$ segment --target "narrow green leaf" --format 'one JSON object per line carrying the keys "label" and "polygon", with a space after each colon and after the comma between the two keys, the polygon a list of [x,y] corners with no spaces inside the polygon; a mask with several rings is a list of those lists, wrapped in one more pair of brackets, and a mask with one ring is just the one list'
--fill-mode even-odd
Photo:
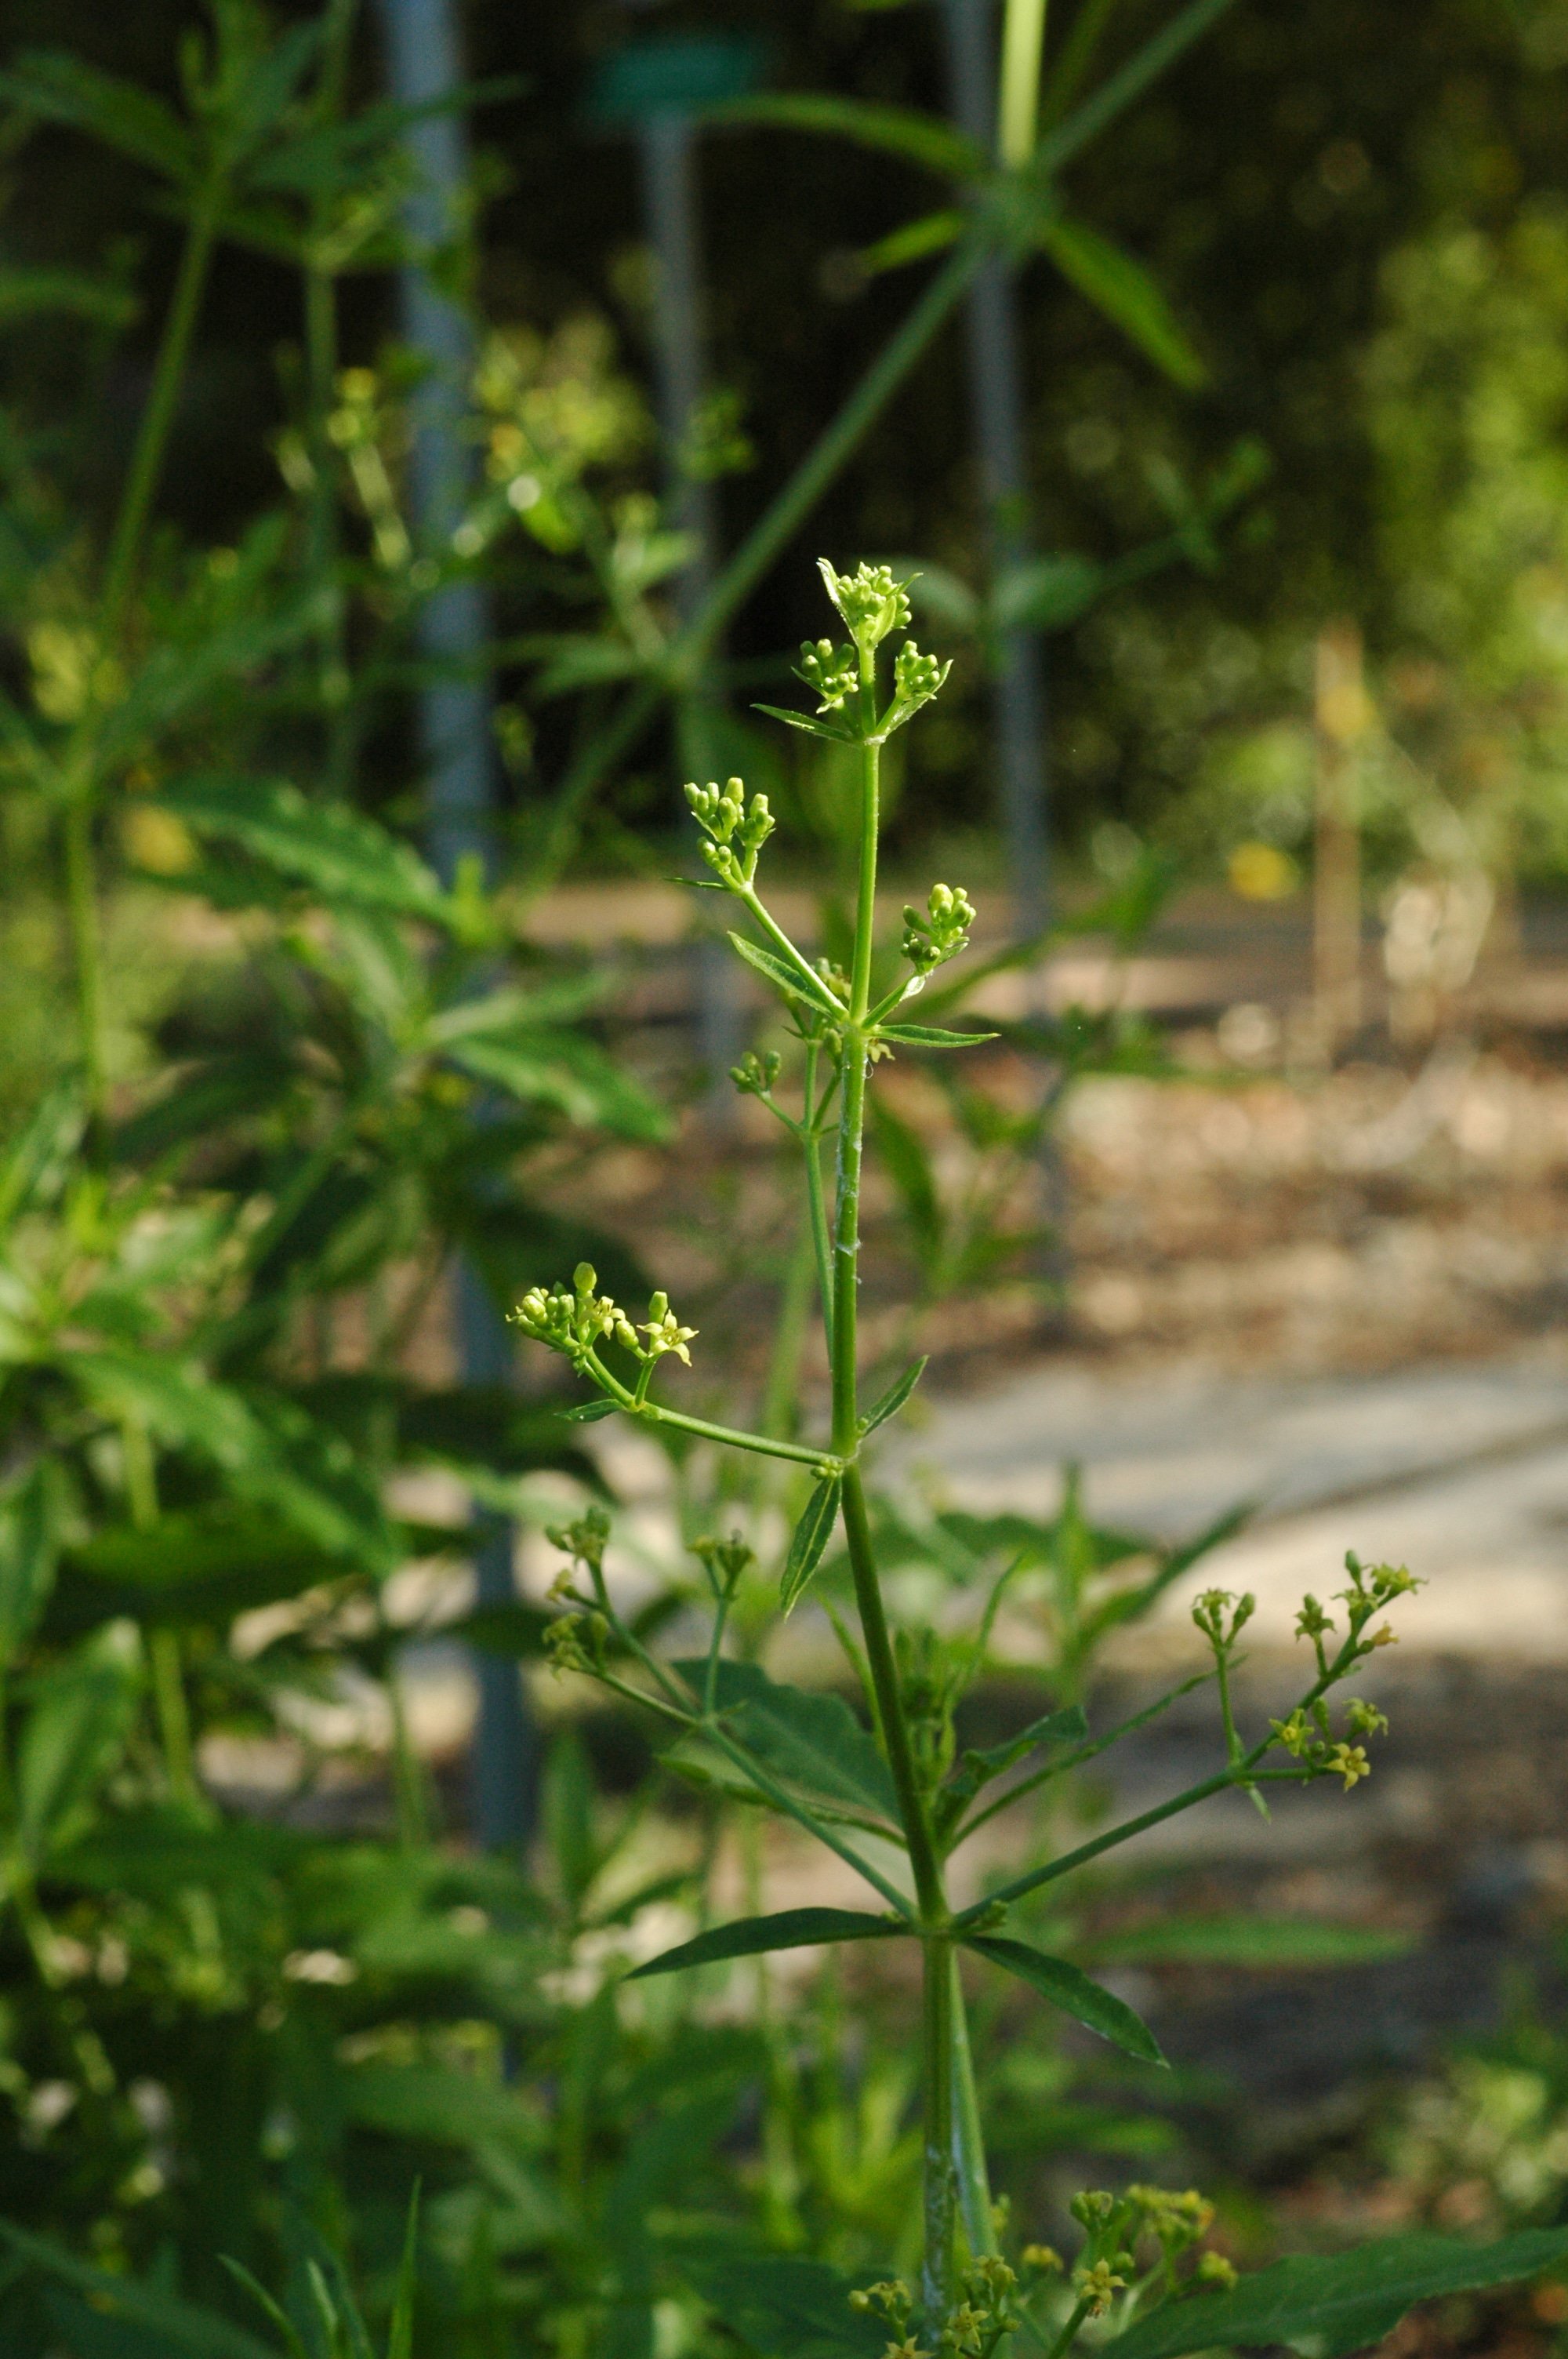
{"label": "narrow green leaf", "polygon": [[1423,2233],[1377,2240],[1334,2256],[1293,2256],[1243,2279],[1232,2289],[1166,2306],[1100,2347],[1109,2359],[1180,2359],[1194,2352],[1237,2346],[1292,2345],[1311,2359],[1336,2359],[1382,2340],[1416,2301],[1528,2279],[1568,2258],[1568,2226],[1522,2232],[1488,2245]]}
{"label": "narrow green leaf", "polygon": [[808,1584],[822,1558],[836,1524],[841,1491],[841,1477],[831,1475],[819,1479],[796,1525],[785,1560],[781,1581],[780,1600],[786,1617]]}
{"label": "narrow green leaf", "polygon": [[413,2359],[414,2318],[417,2279],[416,2275],[418,2229],[421,2187],[416,2180],[410,2200],[406,2232],[386,2345],[386,2359]]}
{"label": "narrow green leaf", "polygon": [[69,1839],[92,1813],[94,1795],[102,1778],[119,1756],[130,1726],[137,1691],[137,1665],[124,1629],[112,1627],[90,1638],[75,1654],[51,1667],[33,1686],[33,1701],[22,1726],[16,1762],[16,1832],[23,1853],[35,1863],[54,1846]]}
{"label": "narrow green leaf", "polygon": [[912,1396],[928,1363],[928,1355],[924,1355],[910,1365],[859,1421],[861,1437],[869,1435],[897,1414]]}
{"label": "narrow green leaf", "polygon": [[984,179],[989,161],[979,146],[935,115],[903,107],[814,92],[765,94],[732,102],[715,111],[720,120],[755,122],[847,138],[858,145],[896,155],[943,176],[968,183]]}
{"label": "narrow green leaf", "polygon": [[955,244],[967,227],[967,215],[954,209],[943,209],[914,219],[858,251],[855,259],[860,272],[868,278],[923,259]]}
{"label": "narrow green leaf", "polygon": [[62,313],[114,326],[124,326],[135,317],[138,308],[135,299],[126,288],[70,269],[0,269],[0,326],[53,313]]}
{"label": "narrow green leaf", "polygon": [[55,1580],[65,1516],[65,1491],[61,1468],[52,1457],[38,1460],[0,1501],[0,1668],[6,1663],[18,1644],[30,1633],[46,1606]]}
{"label": "narrow green leaf", "polygon": [[614,1413],[620,1404],[610,1398],[600,1397],[557,1412],[562,1421],[576,1423],[590,1423],[599,1421]]}
{"label": "narrow green leaf", "polygon": [[1208,371],[1183,332],[1164,295],[1148,271],[1130,255],[1087,226],[1055,216],[1043,220],[1036,230],[1037,240],[1072,285],[1109,319],[1175,383],[1189,391],[1206,383]]}
{"label": "narrow green leaf", "polygon": [[966,1945],[1018,1977],[1072,2017],[1133,2057],[1158,2066],[1167,2062],[1151,2033],[1130,2007],[1072,1964],[1011,1938],[967,1935]]}
{"label": "narrow green leaf", "polygon": [[996,1032],[960,1032],[928,1027],[884,1023],[877,1027],[876,1038],[903,1046],[925,1049],[965,1048],[1000,1038]]}
{"label": "narrow green leaf", "polygon": [[1368,1927],[1326,1924],[1301,1919],[1242,1917],[1197,1917],[1146,1925],[1096,1940],[1092,1952],[1097,1962],[1202,1963],[1260,1969],[1282,1968],[1307,1969],[1382,1962],[1408,1955],[1416,1945],[1412,1935]]}
{"label": "narrow green leaf", "polygon": [[858,742],[854,733],[843,725],[832,723],[821,717],[805,714],[797,711],[760,702],[753,705],[753,709],[805,733],[834,743],[849,744]]}
{"label": "narrow green leaf", "polygon": [[830,1908],[806,1907],[745,1919],[709,1930],[639,1967],[628,1979],[637,1979],[722,1961],[798,1947],[884,1938],[907,1932],[910,1929],[883,1917]]}
{"label": "narrow green leaf", "polygon": [[277,2359],[275,2352],[254,2336],[224,2320],[129,2277],[98,2269],[53,2242],[0,2219],[0,2237],[19,2256],[49,2277],[75,2287],[105,2311],[162,2334],[170,2352],[190,2352],[204,2359]]}
{"label": "narrow green leaf", "polygon": [[785,995],[842,1021],[847,1012],[820,980],[791,965],[772,951],[757,946],[732,930],[728,938],[740,957]]}

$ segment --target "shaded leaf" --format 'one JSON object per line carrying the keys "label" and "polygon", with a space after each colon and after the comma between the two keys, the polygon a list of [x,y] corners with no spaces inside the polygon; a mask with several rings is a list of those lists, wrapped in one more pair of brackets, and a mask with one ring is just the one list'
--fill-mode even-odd
{"label": "shaded leaf", "polygon": [[1335,2359],[1377,2342],[1394,2328],[1411,2305],[1422,2299],[1527,2279],[1568,2257],[1568,2227],[1521,2232],[1487,2245],[1425,2233],[1377,2240],[1336,2256],[1292,2256],[1241,2280],[1234,2288],[1162,2308],[1100,2347],[1119,2359],[1183,2359],[1183,2354],[1225,2346],[1292,2345],[1312,2359]]}
{"label": "shaded leaf", "polygon": [[896,1415],[912,1396],[928,1363],[928,1355],[924,1355],[910,1365],[859,1421],[861,1436],[867,1436]]}
{"label": "shaded leaf", "polygon": [[1083,223],[1048,215],[1037,225],[1036,238],[1071,284],[1115,324],[1176,384],[1190,391],[1206,382],[1208,371],[1180,327],[1166,299],[1151,274],[1128,253]]}
{"label": "shaded leaf", "polygon": [[30,2233],[0,2218],[0,2237],[16,2254],[50,2277],[78,2288],[105,2315],[121,2317],[164,2337],[171,2350],[199,2354],[199,2359],[276,2359],[276,2353],[236,2325],[130,2277],[95,2268],[51,2240]]}
{"label": "shaded leaf", "polygon": [[1011,1739],[990,1748],[965,1750],[957,1767],[939,1794],[938,1802],[944,1821],[952,1824],[963,1806],[985,1786],[1036,1749],[1057,1745],[1076,1745],[1087,1740],[1087,1723],[1082,1708],[1075,1705],[1041,1716]]}
{"label": "shaded leaf", "polygon": [[837,1523],[842,1484],[841,1478],[835,1474],[819,1479],[794,1530],[781,1577],[780,1601],[783,1611],[787,1617],[816,1571]]}
{"label": "shaded leaf", "polygon": [[990,167],[983,149],[938,116],[908,108],[816,92],[762,94],[731,103],[716,111],[720,120],[754,122],[847,138],[855,144],[881,152],[894,154],[941,175],[968,183],[983,179]]}
{"label": "shaded leaf", "polygon": [[807,1907],[745,1919],[710,1929],[635,1969],[628,1979],[636,1979],[726,1960],[805,1946],[884,1938],[911,1930],[883,1917],[830,1908]]}
{"label": "shaded leaf", "polygon": [[817,2261],[765,2252],[741,2252],[714,2248],[678,2253],[676,2264],[690,2284],[708,2302],[725,2326],[764,2359],[878,2359],[889,2340],[885,2325],[851,2309],[848,2298],[856,2281]]}
{"label": "shaded leaf", "polygon": [[[765,1767],[830,1813],[876,1824],[881,1832],[897,1826],[897,1801],[888,1769],[873,1739],[840,1696],[804,1690],[773,1681],[755,1664],[722,1659],[717,1667],[717,1703],[728,1730]],[[703,1693],[707,1664],[699,1658],[677,1662],[675,1667],[697,1698]]]}
{"label": "shaded leaf", "polygon": [[0,1499],[0,1667],[4,1666],[39,1620],[55,1581],[65,1509],[63,1472],[53,1459],[41,1459]]}
{"label": "shaded leaf", "polygon": [[615,1412],[619,1405],[611,1399],[600,1397],[561,1410],[557,1413],[562,1421],[573,1423],[589,1423],[600,1421]]}
{"label": "shaded leaf", "polygon": [[1009,1937],[966,1935],[964,1944],[1020,1978],[1072,2017],[1136,2059],[1162,2066],[1166,2060],[1151,2033],[1130,2007],[1072,1964]]}
{"label": "shaded leaf", "polygon": [[522,1103],[551,1106],[579,1126],[610,1129],[623,1136],[654,1141],[667,1137],[670,1126],[666,1114],[640,1085],[590,1040],[563,1030],[540,1028],[506,1037],[481,1032],[453,1039],[445,1050],[449,1060],[479,1079],[498,1083]]}
{"label": "shaded leaf", "polygon": [[135,317],[138,307],[135,298],[124,287],[72,269],[0,269],[0,326],[52,313],[62,313],[114,326],[124,326]]}
{"label": "shaded leaf", "polygon": [[119,1755],[130,1726],[138,1686],[133,1636],[121,1627],[103,1632],[35,1681],[18,1746],[16,1775],[17,1838],[25,1855],[36,1861],[73,1832],[104,1772]]}

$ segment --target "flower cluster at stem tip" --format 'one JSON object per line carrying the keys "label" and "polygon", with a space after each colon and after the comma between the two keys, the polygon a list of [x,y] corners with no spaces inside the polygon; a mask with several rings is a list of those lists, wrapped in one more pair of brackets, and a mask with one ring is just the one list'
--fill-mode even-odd
{"label": "flower cluster at stem tip", "polygon": [[732,776],[722,787],[711,781],[704,787],[689,781],[684,788],[685,798],[707,839],[701,848],[703,857],[721,883],[735,889],[748,888],[754,880],[758,853],[776,826],[765,794],[753,794],[747,802],[743,780]]}
{"label": "flower cluster at stem tip", "polygon": [[589,1263],[578,1264],[570,1290],[559,1283],[548,1290],[537,1285],[527,1291],[509,1318],[524,1334],[566,1356],[579,1367],[589,1359],[600,1337],[609,1337],[643,1363],[651,1364],[670,1353],[690,1365],[689,1343],[698,1331],[680,1324],[663,1290],[655,1291],[649,1300],[647,1320],[634,1323],[611,1297],[598,1294],[597,1272]]}

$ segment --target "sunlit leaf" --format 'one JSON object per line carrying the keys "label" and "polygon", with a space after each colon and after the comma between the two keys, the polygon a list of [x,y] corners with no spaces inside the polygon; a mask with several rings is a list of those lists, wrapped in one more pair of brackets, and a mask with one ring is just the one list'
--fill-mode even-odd
{"label": "sunlit leaf", "polygon": [[736,1958],[806,1946],[885,1938],[911,1930],[886,1918],[831,1908],[804,1907],[710,1929],[637,1968],[629,1979],[636,1979]]}
{"label": "sunlit leaf", "polygon": [[157,801],[197,834],[237,846],[297,884],[332,901],[447,922],[451,908],[435,875],[415,852],[375,821],[341,802],[308,799],[288,782],[209,777],[179,778],[160,786]]}
{"label": "sunlit leaf", "polygon": [[835,998],[824,982],[787,962],[773,951],[761,948],[731,930],[728,938],[740,958],[788,996],[842,1021],[847,1011]]}
{"label": "sunlit leaf", "polygon": [[995,1032],[961,1032],[929,1027],[891,1023],[877,1026],[876,1037],[880,1039],[912,1048],[927,1049],[966,1048],[999,1038]]}

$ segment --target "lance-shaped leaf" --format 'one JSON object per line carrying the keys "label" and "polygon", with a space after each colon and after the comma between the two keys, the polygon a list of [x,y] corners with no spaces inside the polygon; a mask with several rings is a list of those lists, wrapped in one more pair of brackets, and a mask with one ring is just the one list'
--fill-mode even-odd
{"label": "lance-shaped leaf", "polygon": [[[816,1813],[891,1832],[898,1824],[896,1798],[889,1771],[873,1739],[840,1696],[806,1690],[773,1680],[755,1664],[722,1659],[716,1668],[716,1702],[727,1731],[774,1777],[804,1797]],[[675,1665],[697,1699],[704,1693],[708,1664],[699,1658]],[[699,1766],[708,1773],[711,1765],[706,1757]],[[684,1758],[676,1758],[675,1767],[689,1766]]]}
{"label": "lance-shaped leaf", "polygon": [[712,1928],[637,1968],[630,1979],[637,1979],[722,1961],[799,1947],[885,1938],[912,1930],[884,1917],[824,1907],[805,1907]]}
{"label": "lance-shaped leaf", "polygon": [[879,1039],[912,1048],[929,1049],[966,1048],[1000,1037],[995,1032],[956,1031],[929,1027],[890,1023],[878,1026],[876,1036]]}
{"label": "lance-shaped leaf", "polygon": [[945,1827],[954,1824],[967,1804],[985,1786],[1039,1747],[1083,1744],[1088,1733],[1083,1708],[1074,1705],[1039,1717],[1011,1739],[992,1747],[966,1749],[957,1767],[937,1797],[939,1818]]}
{"label": "lance-shaped leaf", "polygon": [[277,2359],[275,2350],[232,2322],[177,2298],[162,2288],[94,2267],[55,2242],[0,2220],[0,2236],[16,2258],[48,2277],[77,2288],[92,2301],[93,2317],[101,2321],[124,2320],[157,2336],[157,2349],[174,2359],[176,2354],[196,2354],[196,2359]]}
{"label": "lance-shaped leaf", "polygon": [[938,116],[899,106],[815,92],[760,94],[734,102],[716,110],[720,120],[757,122],[847,138],[860,146],[901,157],[941,175],[967,183],[985,179],[989,162],[981,147]]}
{"label": "lance-shaped leaf", "polygon": [[1217,2348],[1290,2344],[1313,2359],[1334,2359],[1379,2342],[1417,2301],[1527,2279],[1568,2258],[1568,2227],[1520,2232],[1487,2245],[1425,2233],[1377,2240],[1333,2256],[1293,2256],[1245,2278],[1230,2290],[1180,2302],[1158,2310],[1100,2348],[1117,2359],[1183,2359],[1184,2354]]}
{"label": "lance-shaped leaf", "polygon": [[835,1527],[842,1488],[841,1478],[835,1474],[822,1477],[815,1487],[793,1533],[781,1578],[780,1603],[786,1617],[815,1574]]}
{"label": "lance-shaped leaf", "polygon": [[965,1945],[1017,1976],[1069,2016],[1136,2059],[1161,2066],[1167,2062],[1150,2031],[1131,2008],[1074,1965],[1011,1938],[972,1935],[966,1937]]}
{"label": "lance-shaped leaf", "polygon": [[311,801],[288,783],[197,777],[172,781],[160,788],[157,802],[197,833],[239,848],[291,881],[336,902],[447,922],[452,910],[437,877],[413,850],[371,819],[342,804]]}
{"label": "lance-shaped leaf", "polygon": [[1066,278],[1178,385],[1190,390],[1205,383],[1208,371],[1181,329],[1162,292],[1148,271],[1129,254],[1082,223],[1050,215],[1039,223],[1035,236]]}
{"label": "lance-shaped leaf", "polygon": [[808,715],[791,709],[775,707],[765,703],[757,703],[753,709],[806,734],[835,743],[850,744],[860,742],[854,733],[843,724],[831,722],[820,715]]}
{"label": "lance-shaped leaf", "polygon": [[846,1012],[824,982],[809,972],[792,965],[773,952],[757,946],[731,930],[728,938],[740,958],[787,995],[842,1021]]}
{"label": "lance-shaped leaf", "polygon": [[1094,1941],[1092,1953],[1096,1962],[1200,1963],[1258,1969],[1314,1969],[1384,1962],[1408,1955],[1416,1944],[1411,1934],[1376,1928],[1317,1922],[1308,1919],[1266,1918],[1241,1915],[1177,1919],[1109,1934]]}
{"label": "lance-shaped leaf", "polygon": [[577,1423],[597,1422],[615,1413],[619,1404],[611,1398],[600,1397],[557,1412],[563,1421]]}
{"label": "lance-shaped leaf", "polygon": [[46,1604],[54,1583],[65,1518],[66,1498],[62,1470],[52,1458],[38,1460],[0,1501],[0,1669],[8,1662],[16,1647],[32,1630]]}
{"label": "lance-shaped leaf", "polygon": [[910,1365],[859,1421],[861,1437],[869,1435],[897,1414],[912,1396],[928,1363],[928,1355],[924,1355]]}

